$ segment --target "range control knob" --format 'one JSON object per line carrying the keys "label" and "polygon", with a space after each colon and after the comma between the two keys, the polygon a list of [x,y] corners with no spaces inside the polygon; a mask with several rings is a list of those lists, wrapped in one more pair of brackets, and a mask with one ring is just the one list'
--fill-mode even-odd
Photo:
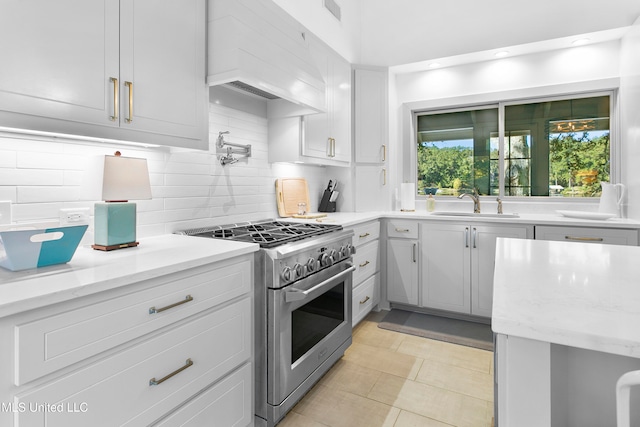
{"label": "range control knob", "polygon": [[308,274],[314,273],[317,269],[317,261],[313,258],[309,258],[305,265],[306,265],[306,267]]}
{"label": "range control knob", "polygon": [[338,251],[337,251],[334,249],[333,248],[330,252],[330,257],[332,261],[332,264],[337,261],[339,260]]}
{"label": "range control knob", "polygon": [[354,255],[356,252],[356,247],[351,244],[347,244],[347,248],[349,255]]}
{"label": "range control knob", "polygon": [[296,263],[293,268],[293,270],[295,273],[295,278],[298,279],[304,277],[304,267],[300,263]]}
{"label": "range control knob", "polygon": [[349,256],[350,256],[350,249],[347,247],[349,246],[342,245],[339,251],[339,255],[340,259],[343,259]]}
{"label": "range control knob", "polygon": [[323,267],[327,267],[332,265],[333,263],[333,259],[325,252],[321,254],[321,255],[319,258],[320,266]]}
{"label": "range control knob", "polygon": [[281,279],[285,282],[289,282],[291,281],[293,277],[291,277],[295,274],[293,270],[288,266],[284,266],[281,272]]}

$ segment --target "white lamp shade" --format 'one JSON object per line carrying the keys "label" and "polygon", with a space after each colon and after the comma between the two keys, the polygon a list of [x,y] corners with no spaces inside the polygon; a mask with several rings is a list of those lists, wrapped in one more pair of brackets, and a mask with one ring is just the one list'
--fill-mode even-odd
{"label": "white lamp shade", "polygon": [[102,200],[107,201],[121,201],[151,199],[151,192],[147,161],[143,158],[135,158],[119,156],[104,156],[104,164],[102,188]]}

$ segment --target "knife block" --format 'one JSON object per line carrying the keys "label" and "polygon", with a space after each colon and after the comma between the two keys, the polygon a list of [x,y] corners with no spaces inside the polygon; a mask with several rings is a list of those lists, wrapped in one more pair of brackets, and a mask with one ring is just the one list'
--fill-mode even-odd
{"label": "knife block", "polygon": [[331,202],[330,200],[332,193],[330,190],[324,190],[324,192],[321,200],[319,206],[318,211],[321,212],[336,212],[336,202]]}

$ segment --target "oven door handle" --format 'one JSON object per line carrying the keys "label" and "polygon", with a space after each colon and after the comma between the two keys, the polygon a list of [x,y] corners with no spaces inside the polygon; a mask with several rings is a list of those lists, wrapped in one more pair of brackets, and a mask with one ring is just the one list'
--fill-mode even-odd
{"label": "oven door handle", "polygon": [[335,281],[341,277],[351,273],[356,270],[352,264],[350,267],[338,274],[334,276],[307,290],[303,290],[295,288],[291,288],[285,292],[285,301],[286,303],[303,300],[308,297],[308,295],[317,290]]}

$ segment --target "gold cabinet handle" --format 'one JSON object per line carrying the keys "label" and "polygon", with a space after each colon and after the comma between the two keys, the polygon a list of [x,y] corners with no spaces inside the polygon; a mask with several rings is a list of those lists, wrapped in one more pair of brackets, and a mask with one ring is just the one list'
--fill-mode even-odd
{"label": "gold cabinet handle", "polygon": [[133,120],[133,83],[131,82],[125,81],[125,85],[128,87],[129,95],[129,99],[128,97],[129,103],[129,111],[128,118],[124,119],[127,123],[131,123]]}
{"label": "gold cabinet handle", "polygon": [[363,263],[359,264],[359,267],[364,267],[369,264],[371,263],[368,260]]}
{"label": "gold cabinet handle", "polygon": [[113,84],[114,89],[113,90],[113,115],[109,117],[111,121],[117,121],[118,119],[118,114],[119,108],[118,104],[119,92],[119,86],[118,79],[111,76],[110,80]]}
{"label": "gold cabinet handle", "polygon": [[383,185],[386,186],[387,182],[387,177],[386,168],[384,168],[382,169],[383,173]]}
{"label": "gold cabinet handle", "polygon": [[185,299],[183,300],[158,309],[154,307],[149,308],[149,314],[154,314],[162,312],[170,309],[183,304],[193,301],[193,297],[190,295],[186,295]]}
{"label": "gold cabinet handle", "polygon": [[605,239],[601,238],[593,237],[584,237],[570,236],[566,235],[565,238],[567,240],[579,241],[594,242],[601,242]]}
{"label": "gold cabinet handle", "polygon": [[404,228],[405,229],[396,228],[395,227],[395,231],[398,232],[408,232],[411,230]]}
{"label": "gold cabinet handle", "polygon": [[415,243],[413,243],[412,248],[412,260],[415,264],[417,261],[416,254],[417,244]]}
{"label": "gold cabinet handle", "polygon": [[382,161],[385,162],[386,160],[386,145],[383,144],[382,147]]}
{"label": "gold cabinet handle", "polygon": [[366,296],[366,298],[358,303],[363,304],[364,304],[371,299],[370,298],[369,296]]}
{"label": "gold cabinet handle", "polygon": [[185,365],[181,367],[162,378],[158,380],[155,379],[155,377],[150,379],[149,382],[149,386],[153,386],[158,385],[162,383],[172,377],[178,374],[193,365],[193,362],[190,358],[186,360]]}
{"label": "gold cabinet handle", "polygon": [[371,234],[367,232],[365,234],[361,234],[360,233],[359,238],[364,238],[369,236]]}

